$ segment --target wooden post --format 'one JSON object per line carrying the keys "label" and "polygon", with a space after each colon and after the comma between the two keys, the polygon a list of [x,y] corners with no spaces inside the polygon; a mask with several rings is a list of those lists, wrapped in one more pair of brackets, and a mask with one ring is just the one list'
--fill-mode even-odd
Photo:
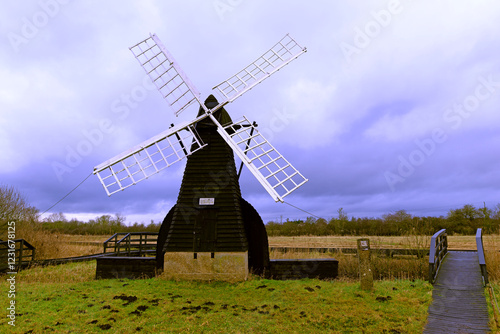
{"label": "wooden post", "polygon": [[373,273],[371,270],[371,255],[369,239],[364,238],[357,240],[357,245],[359,264],[360,280],[361,290],[371,290],[373,287]]}
{"label": "wooden post", "polygon": [[19,242],[20,246],[19,257],[18,266],[18,270],[21,270],[22,266],[23,254],[24,243],[24,239],[21,239],[20,244]]}

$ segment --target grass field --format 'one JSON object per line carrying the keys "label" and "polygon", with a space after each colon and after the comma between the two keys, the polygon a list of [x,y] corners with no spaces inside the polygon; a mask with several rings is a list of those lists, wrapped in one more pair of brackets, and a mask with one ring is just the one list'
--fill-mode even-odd
{"label": "grass field", "polygon": [[[308,280],[290,281],[275,281],[253,276],[247,281],[238,283],[213,282],[175,281],[160,277],[142,280],[95,280],[95,261],[47,267],[37,267],[22,271],[16,276],[16,327],[8,325],[9,319],[3,315],[0,323],[1,332],[16,333],[100,333],[104,332],[135,333],[351,333],[421,333],[425,325],[432,288],[425,280],[428,268],[428,257],[402,256],[391,258],[372,255],[376,288],[370,292],[360,290],[358,279],[358,262],[354,255],[338,253],[298,252],[284,253],[273,251],[270,258],[310,258],[335,257],[339,262],[339,279],[332,281]],[[338,236],[318,237],[305,236],[301,237],[269,237],[269,246],[284,247],[342,247],[355,248],[358,237],[342,237]],[[57,235],[60,257],[97,253],[102,252],[102,247],[93,243],[101,243],[110,236],[79,236]],[[430,237],[411,236],[407,237],[372,237],[370,237],[372,248],[427,248]],[[500,240],[498,236],[484,236],[490,278],[498,298],[500,294],[499,277],[500,259],[499,254]],[[475,249],[475,236],[449,236],[450,249]],[[9,305],[9,284],[4,278],[0,282],[0,305]],[[493,318],[493,310],[487,293],[492,328],[496,328]]]}
{"label": "grass field", "polygon": [[[347,247],[357,248],[357,239],[362,238],[369,238],[371,243],[372,248],[429,248],[431,236],[410,235],[412,236],[308,236],[286,237],[269,237],[269,245],[272,247]],[[449,249],[476,250],[476,245],[475,236],[471,235],[463,236],[448,236]],[[483,238],[485,243],[490,243],[499,238],[499,235],[485,235]]]}
{"label": "grass field", "polygon": [[[318,280],[282,281],[267,280],[256,277],[242,283],[172,281],[159,278],[140,280],[94,280],[96,262],[87,262],[21,271],[17,276],[17,288],[16,305],[18,314],[15,327],[8,326],[9,319],[3,315],[0,326],[10,333],[101,333],[106,331],[125,333],[421,333],[426,320],[427,309],[431,299],[431,286],[423,281],[396,280],[377,281],[373,292],[359,290],[359,283],[351,281],[322,281]],[[0,297],[0,305],[8,305],[7,293],[2,293]],[[0,288],[6,292],[9,288],[3,279]]]}

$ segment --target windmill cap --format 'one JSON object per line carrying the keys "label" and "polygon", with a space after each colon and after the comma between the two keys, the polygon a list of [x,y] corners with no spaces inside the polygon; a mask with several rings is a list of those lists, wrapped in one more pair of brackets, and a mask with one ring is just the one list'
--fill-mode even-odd
{"label": "windmill cap", "polygon": [[[213,114],[216,118],[222,125],[226,125],[232,123],[232,121],[229,115],[225,109],[221,108],[216,111]],[[206,98],[206,99],[204,103],[207,108],[211,109],[217,106],[219,103],[216,98],[212,95],[211,95]],[[211,120],[207,119],[205,119],[197,123],[203,127],[204,126],[214,126],[214,125]],[[201,116],[204,112],[203,108],[200,107],[199,111],[198,116]]]}
{"label": "windmill cap", "polygon": [[204,103],[207,108],[211,109],[217,106],[218,104],[218,102],[216,98],[211,94],[212,95],[208,96]]}

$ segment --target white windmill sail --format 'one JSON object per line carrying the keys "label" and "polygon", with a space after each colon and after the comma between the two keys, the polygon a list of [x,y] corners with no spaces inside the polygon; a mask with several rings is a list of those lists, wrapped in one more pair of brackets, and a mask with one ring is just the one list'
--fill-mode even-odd
{"label": "white windmill sail", "polygon": [[160,92],[162,96],[173,109],[176,116],[194,102],[197,101],[199,105],[203,105],[199,99],[200,94],[180,68],[172,56],[155,34],[151,34],[150,37],[129,48]]}
{"label": "white windmill sail", "polygon": [[276,44],[255,61],[233,76],[212,88],[222,96],[225,101],[232,102],[264,80],[301,55],[306,52],[306,48],[301,47],[292,37],[287,34]]}
{"label": "white windmill sail", "polygon": [[283,202],[283,198],[304,184],[308,180],[283,157],[258,131],[256,127],[249,122],[247,118],[243,115],[243,119],[223,127],[218,122],[218,131],[228,144],[248,168],[266,190],[276,202]]}
{"label": "white windmill sail", "polygon": [[99,179],[109,196],[115,193],[135,184],[168,167],[200,149],[206,145],[201,140],[195,130],[194,121],[189,123],[172,128],[157,135],[111,159],[95,167],[93,173],[98,175]]}
{"label": "white windmill sail", "polygon": [[204,118],[209,116],[218,127],[218,131],[234,151],[273,198],[274,200],[283,202],[283,198],[308,181],[245,119],[223,128],[212,114],[225,105],[233,101],[307,51],[293,39],[287,35],[255,61],[233,76],[213,88],[222,96],[222,101],[210,110],[201,102],[199,93],[155,34],[151,34],[150,37],[129,48],[169,105],[172,107],[176,116],[195,102],[206,112],[192,121],[168,130],[105,162],[94,168],[94,174],[97,174],[108,195],[113,194],[139,182],[179,161],[205,146],[196,132],[195,124]]}

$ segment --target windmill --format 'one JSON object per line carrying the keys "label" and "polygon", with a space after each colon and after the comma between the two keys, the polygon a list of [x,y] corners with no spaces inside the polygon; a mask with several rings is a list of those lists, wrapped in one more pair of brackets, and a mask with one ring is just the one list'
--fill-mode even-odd
{"label": "windmill", "polygon": [[196,271],[204,260],[214,273],[220,272],[221,260],[232,262],[246,276],[249,267],[259,272],[266,268],[269,261],[266,232],[262,220],[254,208],[241,197],[234,158],[235,154],[276,202],[284,202],[283,198],[304,184],[308,180],[286,160],[260,133],[255,122],[251,122],[244,116],[240,120],[232,121],[224,106],[241,96],[307,51],[288,34],[256,60],[233,76],[212,88],[220,98],[211,95],[202,103],[199,93],[155,34],[131,47],[131,51],[177,116],[191,105],[199,105],[199,111],[196,117],[190,121],[174,126],[115,157],[95,167],[94,171],[109,196],[144,180],[177,162],[187,157],[186,167],[176,205],[169,211],[162,224],[158,238],[157,253],[158,266],[163,266],[164,255],[172,253],[181,254],[195,267],[187,270]]}

